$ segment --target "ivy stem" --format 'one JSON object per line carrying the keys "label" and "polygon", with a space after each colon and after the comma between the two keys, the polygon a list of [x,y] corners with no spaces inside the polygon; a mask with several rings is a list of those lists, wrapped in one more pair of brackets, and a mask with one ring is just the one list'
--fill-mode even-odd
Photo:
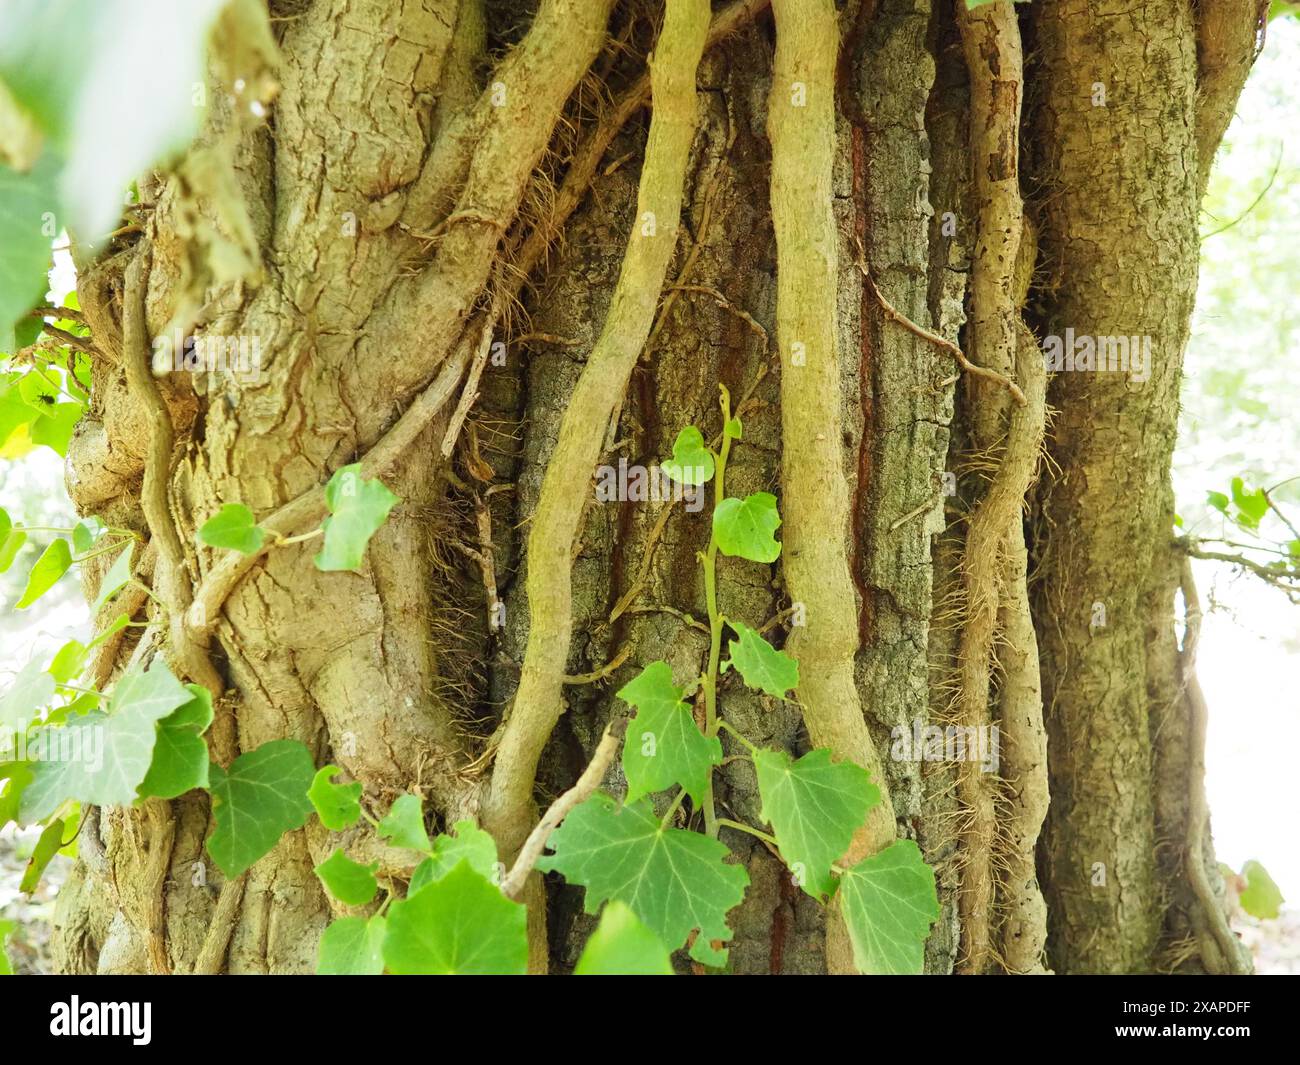
{"label": "ivy stem", "polygon": [[720,728],[726,731],[743,745],[749,753],[750,758],[760,750],[756,745],[752,743],[736,729],[724,720],[719,719],[718,724]]}
{"label": "ivy stem", "polygon": [[731,819],[721,818],[716,820],[716,824],[719,828],[724,827],[731,828],[746,833],[767,843],[774,847],[778,846],[775,837],[767,833],[746,824]]}
{"label": "ivy stem", "polygon": [[661,827],[667,827],[675,813],[680,807],[685,797],[686,793],[684,788],[678,790],[678,792],[661,820]]}
{"label": "ivy stem", "polygon": [[[724,620],[718,609],[716,571],[717,543],[716,536],[711,529],[709,544],[702,558],[710,634],[710,650],[708,666],[703,678],[706,717],[705,735],[711,738],[717,735],[719,724],[717,709],[717,680]],[[729,393],[725,386],[719,385],[723,430],[719,451],[715,455],[715,509],[725,497],[725,471],[731,440],[726,428],[731,418]],[[714,807],[712,775],[710,778],[704,805],[706,835],[717,838],[719,824]]]}
{"label": "ivy stem", "polygon": [[320,527],[305,533],[286,537],[277,537],[274,541],[275,547],[282,547],[304,542],[322,534],[324,530]]}
{"label": "ivy stem", "polygon": [[85,554],[74,558],[73,563],[82,563],[96,557],[116,550],[120,548],[131,541],[125,540],[117,540],[110,544],[97,548],[93,549]]}

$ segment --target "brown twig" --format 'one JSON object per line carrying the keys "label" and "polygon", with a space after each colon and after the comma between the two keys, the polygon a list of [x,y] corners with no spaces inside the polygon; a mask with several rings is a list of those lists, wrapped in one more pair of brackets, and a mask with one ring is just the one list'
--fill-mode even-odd
{"label": "brown twig", "polygon": [[516,898],[521,894],[528,877],[543,851],[550,836],[571,810],[587,799],[600,785],[619,748],[626,721],[621,719],[608,725],[588,765],[574,785],[553,802],[524,842],[513,866],[501,885],[502,892],[509,898]]}
{"label": "brown twig", "polygon": [[565,675],[562,682],[567,685],[582,685],[596,682],[611,674],[621,666],[629,656],[633,647],[629,644],[624,646],[612,659],[598,669],[588,673],[575,675]]}
{"label": "brown twig", "polygon": [[1021,389],[1011,380],[995,371],[976,365],[967,358],[958,345],[914,322],[891,304],[879,289],[865,261],[859,240],[858,244],[859,256],[856,264],[881,307],[892,320],[916,336],[950,353],[964,370],[973,375],[998,383],[1006,388],[1019,405],[1024,406],[1027,400]]}
{"label": "brown twig", "polygon": [[441,449],[442,454],[445,458],[450,456],[467,414],[478,397],[478,385],[492,345],[492,336],[500,315],[498,305],[494,304],[484,319],[480,341],[471,364],[468,377],[443,439]]}
{"label": "brown twig", "polygon": [[1199,646],[1202,612],[1189,558],[1183,557],[1181,569],[1181,586],[1184,602],[1185,633],[1180,658],[1180,668],[1189,717],[1189,765],[1188,794],[1189,808],[1186,827],[1184,859],[1189,880],[1219,951],[1230,973],[1240,975],[1248,973],[1249,968],[1240,945],[1229,927],[1222,906],[1210,885],[1206,869],[1203,842],[1208,811],[1205,790],[1205,745],[1208,722],[1208,707],[1195,672],[1196,654]]}

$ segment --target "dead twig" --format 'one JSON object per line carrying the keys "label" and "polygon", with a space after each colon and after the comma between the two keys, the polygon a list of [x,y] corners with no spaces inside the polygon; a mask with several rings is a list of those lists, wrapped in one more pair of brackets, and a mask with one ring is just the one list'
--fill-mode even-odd
{"label": "dead twig", "polygon": [[626,725],[625,718],[608,725],[588,765],[574,785],[555,800],[523,843],[517,859],[501,885],[502,892],[509,898],[517,898],[522,892],[528,877],[543,851],[550,836],[571,810],[587,799],[600,785],[619,748]]}

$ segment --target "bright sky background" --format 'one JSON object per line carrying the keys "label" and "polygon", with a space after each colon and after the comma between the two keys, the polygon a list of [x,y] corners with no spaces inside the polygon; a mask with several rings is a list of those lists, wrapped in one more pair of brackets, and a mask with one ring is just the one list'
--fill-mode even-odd
{"label": "bright sky background", "polygon": [[[1183,394],[1184,407],[1174,471],[1179,510],[1188,528],[1218,536],[1219,519],[1210,517],[1204,504],[1207,490],[1226,491],[1234,474],[1267,488],[1300,474],[1300,216],[1300,99],[1295,92],[1295,75],[1300,66],[1300,23],[1286,17],[1270,24],[1267,44],[1252,73],[1219,156],[1201,227],[1206,235],[1250,213],[1203,243],[1201,279]],[[1234,576],[1230,565],[1199,561],[1194,568],[1206,615],[1199,654],[1199,674],[1210,708],[1206,779],[1218,858],[1238,869],[1251,857],[1263,862],[1293,907],[1300,905],[1300,805],[1296,761],[1300,748],[1300,609],[1252,576]],[[1300,526],[1300,481],[1275,494]]]}

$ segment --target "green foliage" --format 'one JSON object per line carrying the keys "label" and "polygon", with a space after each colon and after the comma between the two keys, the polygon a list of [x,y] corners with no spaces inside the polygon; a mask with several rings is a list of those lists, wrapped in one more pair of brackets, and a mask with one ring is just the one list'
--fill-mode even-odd
{"label": "green foliage", "polygon": [[680,948],[692,931],[699,931],[689,951],[693,959],[717,967],[726,963],[726,951],[713,946],[714,941],[725,943],[733,935],[726,923],[726,913],[742,901],[749,879],[744,866],[725,862],[730,853],[724,844],[703,834],[664,826],[647,800],[620,807],[614,798],[599,792],[571,812],[551,838],[552,853],[538,861],[538,868],[560,872],[569,882],[586,887],[585,906],[588,913],[595,913],[606,900],[624,901],[670,950]]}
{"label": "green foliage", "polygon": [[159,659],[146,670],[129,673],[118,681],[110,695],[107,712],[96,710],[70,717],[63,726],[45,726],[38,730],[47,744],[57,745],[60,752],[73,752],[77,756],[33,762],[32,779],[22,794],[21,818],[29,823],[43,820],[69,800],[100,806],[127,805],[133,802],[149,770],[158,734],[156,723],[193,698],[192,692],[182,685]]}
{"label": "green foliage", "polygon": [[83,555],[92,550],[95,542],[104,530],[103,525],[94,517],[80,521],[74,528],[72,534],[72,540],[74,552],[79,555]]}
{"label": "green foliage", "polygon": [[1251,530],[1258,529],[1260,522],[1270,509],[1266,493],[1260,488],[1247,490],[1242,477],[1234,477],[1231,483],[1232,501],[1237,509],[1235,517],[1238,523]]}
{"label": "green foliage", "polygon": [[622,765],[628,782],[627,801],[633,802],[646,794],[679,785],[698,803],[704,801],[713,767],[722,763],[722,750],[718,737],[706,737],[697,726],[690,708],[682,699],[682,691],[672,683],[671,669],[665,662],[657,661],[647,666],[638,676],[620,689],[617,696],[637,709],[622,751]]}
{"label": "green foliage", "polygon": [[55,693],[55,680],[42,666],[39,661],[33,660],[22,669],[0,700],[0,727],[16,731],[24,729],[53,698]]}
{"label": "green foliage", "polygon": [[32,778],[31,763],[23,761],[0,763],[0,829],[19,820],[22,793]]}
{"label": "green foliage", "polygon": [[61,537],[51,542],[40,556],[30,572],[26,588],[16,605],[16,609],[25,609],[47,592],[70,567],[72,563],[72,554],[68,542]]}
{"label": "green foliage", "polygon": [[38,839],[20,882],[19,890],[29,894],[34,891],[40,879],[50,862],[63,846],[64,820],[56,818],[47,824]]}
{"label": "green foliage", "polygon": [[132,558],[134,551],[134,542],[128,542],[127,547],[118,556],[103,578],[98,594],[92,608],[92,613],[98,612],[101,607],[115,596],[131,580]]}
{"label": "green foliage", "polygon": [[81,672],[88,649],[84,644],[77,640],[72,640],[62,646],[55,655],[47,671],[59,685],[63,685],[70,681]]}
{"label": "green foliage", "polygon": [[353,570],[360,568],[369,539],[383,524],[391,509],[401,500],[376,479],[361,478],[359,463],[341,468],[334,473],[325,489],[326,503],[331,515],[323,521],[324,547],[315,558],[315,565],[322,571]]}
{"label": "green foliage", "polygon": [[331,779],[341,771],[338,766],[328,765],[317,771],[308,792],[308,797],[323,825],[333,831],[341,831],[350,827],[358,821],[361,815],[359,800],[363,790],[363,783],[334,784]]}
{"label": "green foliage", "polygon": [[1242,874],[1248,884],[1240,894],[1239,902],[1245,912],[1259,919],[1274,919],[1279,916],[1281,904],[1286,900],[1264,866],[1256,860],[1249,860],[1243,865]]}
{"label": "green foliage", "polygon": [[765,563],[774,562],[780,555],[781,545],[773,535],[781,523],[775,498],[770,492],[756,492],[742,500],[734,497],[725,498],[715,506],[713,518],[713,533],[719,549],[727,555]]}
{"label": "green foliage", "polygon": [[617,901],[605,904],[598,927],[587,942],[575,969],[575,975],[674,975],[669,954],[657,936],[640,921],[630,907]]}
{"label": "green foliage", "polygon": [[11,530],[0,545],[0,573],[7,571],[10,567],[27,539],[27,532],[23,529],[17,528]]}
{"label": "green foliage", "polygon": [[141,5],[128,0],[102,0],[89,6],[76,0],[8,0],[5,33],[0,41],[0,76],[15,106],[6,129],[12,131],[22,122],[25,136],[2,145],[11,156],[20,151],[30,158],[42,142],[58,177],[45,176],[46,189],[56,189],[69,228],[84,242],[97,243],[112,228],[120,212],[125,189],[142,171],[185,146],[196,132],[203,113],[200,93],[205,82],[204,55],[207,33],[225,0],[193,0],[182,4]]}
{"label": "green foliage", "polygon": [[774,648],[757,632],[741,623],[729,620],[727,624],[738,634],[739,640],[729,641],[729,660],[723,667],[734,666],[748,686],[783,699],[788,691],[797,687],[799,682],[798,664],[792,657]]}
{"label": "green foliage", "polygon": [[923,949],[931,924],[940,916],[933,870],[926,865],[916,842],[903,839],[848,869],[840,879],[837,902],[845,918],[858,971],[868,975],[919,974],[923,971]]}
{"label": "green foliage", "polygon": [[449,873],[390,906],[382,953],[388,969],[394,974],[467,975],[523,975],[527,966],[526,907],[505,897],[497,886],[463,860]]}
{"label": "green foliage", "polygon": [[211,693],[199,685],[187,684],[191,699],[158,722],[157,739],[149,769],[139,789],[139,797],[175,798],[195,788],[208,788],[210,775],[207,745],[202,737],[213,721],[214,713]]}
{"label": "green foliage", "polygon": [[440,879],[463,861],[482,876],[497,884],[501,878],[497,849],[493,837],[468,820],[461,820],[454,825],[452,834],[439,835],[433,842],[430,854],[416,869],[408,890],[412,893],[426,884]]}
{"label": "green foliage", "polygon": [[328,859],[315,867],[315,872],[331,895],[346,905],[360,906],[370,902],[378,890],[375,874],[380,864],[376,861],[367,866],[354,861],[348,857],[341,848],[336,848]]}
{"label": "green foliage", "polygon": [[323,975],[379,975],[384,970],[382,949],[387,929],[387,919],[380,914],[369,918],[347,917],[336,920],[326,928],[319,945],[317,973]]}
{"label": "green foliage", "polygon": [[679,484],[697,486],[706,483],[713,478],[715,470],[714,456],[707,448],[700,430],[693,426],[688,426],[679,433],[675,441],[672,458],[660,464],[662,471]]}
{"label": "green foliage", "polygon": [[428,852],[430,844],[424,825],[421,800],[416,796],[407,794],[400,797],[394,802],[388,813],[379,823],[378,832],[381,839],[389,840],[393,846]]}
{"label": "green foliage", "polygon": [[0,920],[0,975],[13,975],[13,968],[5,947],[5,943],[9,936],[17,928],[16,922],[9,920]]}
{"label": "green foliage", "polygon": [[264,530],[256,524],[252,512],[247,506],[237,503],[229,503],[222,506],[219,512],[202,525],[198,531],[200,541],[212,547],[234,550],[246,554],[254,554],[262,548],[266,535]]}
{"label": "green foliage", "polygon": [[215,828],[207,842],[208,851],[217,865],[228,878],[238,876],[272,849],[283,834],[304,825],[313,808],[307,794],[315,774],[310,754],[300,742],[276,739],[237,757],[226,771],[213,762],[209,770]]}
{"label": "green foliage", "polygon": [[[46,152],[31,170],[21,173],[0,161],[0,350],[12,351],[16,346],[13,328],[15,321],[37,303],[46,289],[46,274],[50,266],[57,208],[54,180],[61,163],[53,153]],[[3,38],[9,38],[10,13],[6,10],[6,31]]]}
{"label": "green foliage", "polygon": [[832,762],[829,750],[817,749],[795,761],[782,750],[758,750],[753,757],[759,783],[763,818],[772,825],[781,855],[791,869],[799,886],[815,898],[823,899],[835,890],[831,867],[846,851],[856,830],[862,826],[869,809],[878,803],[880,796],[865,770],[850,762]]}

